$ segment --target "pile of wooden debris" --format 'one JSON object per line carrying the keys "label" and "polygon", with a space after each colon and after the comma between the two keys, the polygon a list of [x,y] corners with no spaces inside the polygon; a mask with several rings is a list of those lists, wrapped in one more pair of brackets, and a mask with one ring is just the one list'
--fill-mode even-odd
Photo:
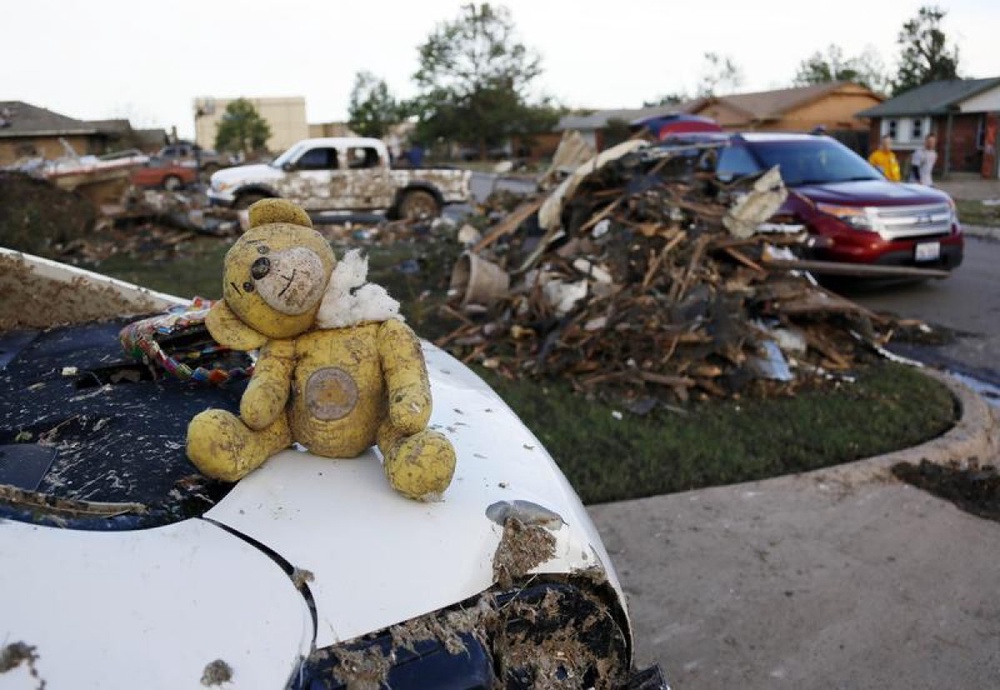
{"label": "pile of wooden debris", "polygon": [[589,161],[549,193],[526,201],[477,240],[460,259],[453,273],[449,309],[463,324],[438,342],[466,361],[479,362],[509,377],[558,375],[583,391],[612,392],[635,400],[728,397],[753,392],[785,392],[850,369],[888,340],[890,324],[879,316],[820,287],[809,274],[793,270],[798,264],[791,251],[809,241],[803,227],[773,222],[786,193],[777,171],[726,186],[711,174],[718,144],[682,147],[652,146],[628,141]]}

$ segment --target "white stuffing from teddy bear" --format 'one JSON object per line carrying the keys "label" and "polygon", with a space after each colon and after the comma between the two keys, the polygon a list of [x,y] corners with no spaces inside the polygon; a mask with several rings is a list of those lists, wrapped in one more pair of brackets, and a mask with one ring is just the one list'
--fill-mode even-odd
{"label": "white stuffing from teddy bear", "polygon": [[367,282],[368,258],[358,249],[353,249],[346,252],[343,258],[334,268],[316,317],[316,326],[321,329],[343,328],[365,322],[382,322],[390,319],[405,320],[399,313],[399,303],[390,296],[384,287]]}

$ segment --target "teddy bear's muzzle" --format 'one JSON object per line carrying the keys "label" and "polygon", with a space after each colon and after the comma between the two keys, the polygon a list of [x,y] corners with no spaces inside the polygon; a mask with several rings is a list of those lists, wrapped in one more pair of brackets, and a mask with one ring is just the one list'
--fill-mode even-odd
{"label": "teddy bear's muzzle", "polygon": [[275,252],[267,256],[266,263],[259,260],[260,265],[255,264],[252,269],[252,273],[258,293],[270,307],[281,313],[289,315],[301,315],[319,304],[326,287],[327,275],[320,257],[312,250],[302,247],[295,247],[287,250]]}

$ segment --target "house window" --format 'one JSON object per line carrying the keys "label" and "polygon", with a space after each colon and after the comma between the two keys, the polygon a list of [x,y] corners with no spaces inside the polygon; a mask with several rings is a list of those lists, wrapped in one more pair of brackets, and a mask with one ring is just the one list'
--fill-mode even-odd
{"label": "house window", "polygon": [[911,139],[915,141],[920,141],[924,135],[924,120],[921,118],[913,118],[911,122]]}
{"label": "house window", "polygon": [[894,141],[898,139],[898,121],[894,119],[891,119],[886,122],[886,134]]}

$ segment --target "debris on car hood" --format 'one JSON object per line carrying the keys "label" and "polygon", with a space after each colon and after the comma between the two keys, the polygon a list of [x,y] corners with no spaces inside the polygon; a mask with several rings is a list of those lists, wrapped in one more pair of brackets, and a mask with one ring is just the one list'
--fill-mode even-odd
{"label": "debris on car hood", "polygon": [[[465,361],[479,363],[507,377],[562,376],[583,392],[613,392],[628,399],[681,400],[792,392],[801,385],[825,381],[870,356],[891,337],[889,320],[820,287],[810,274],[798,270],[795,252],[809,240],[805,228],[775,215],[787,195],[778,170],[724,185],[714,177],[714,161],[721,143],[652,146],[631,139],[580,165],[551,192],[531,198],[483,232],[482,238],[456,263],[449,299],[462,314],[463,323],[437,342]],[[482,291],[476,281],[491,281],[497,288]]]}

